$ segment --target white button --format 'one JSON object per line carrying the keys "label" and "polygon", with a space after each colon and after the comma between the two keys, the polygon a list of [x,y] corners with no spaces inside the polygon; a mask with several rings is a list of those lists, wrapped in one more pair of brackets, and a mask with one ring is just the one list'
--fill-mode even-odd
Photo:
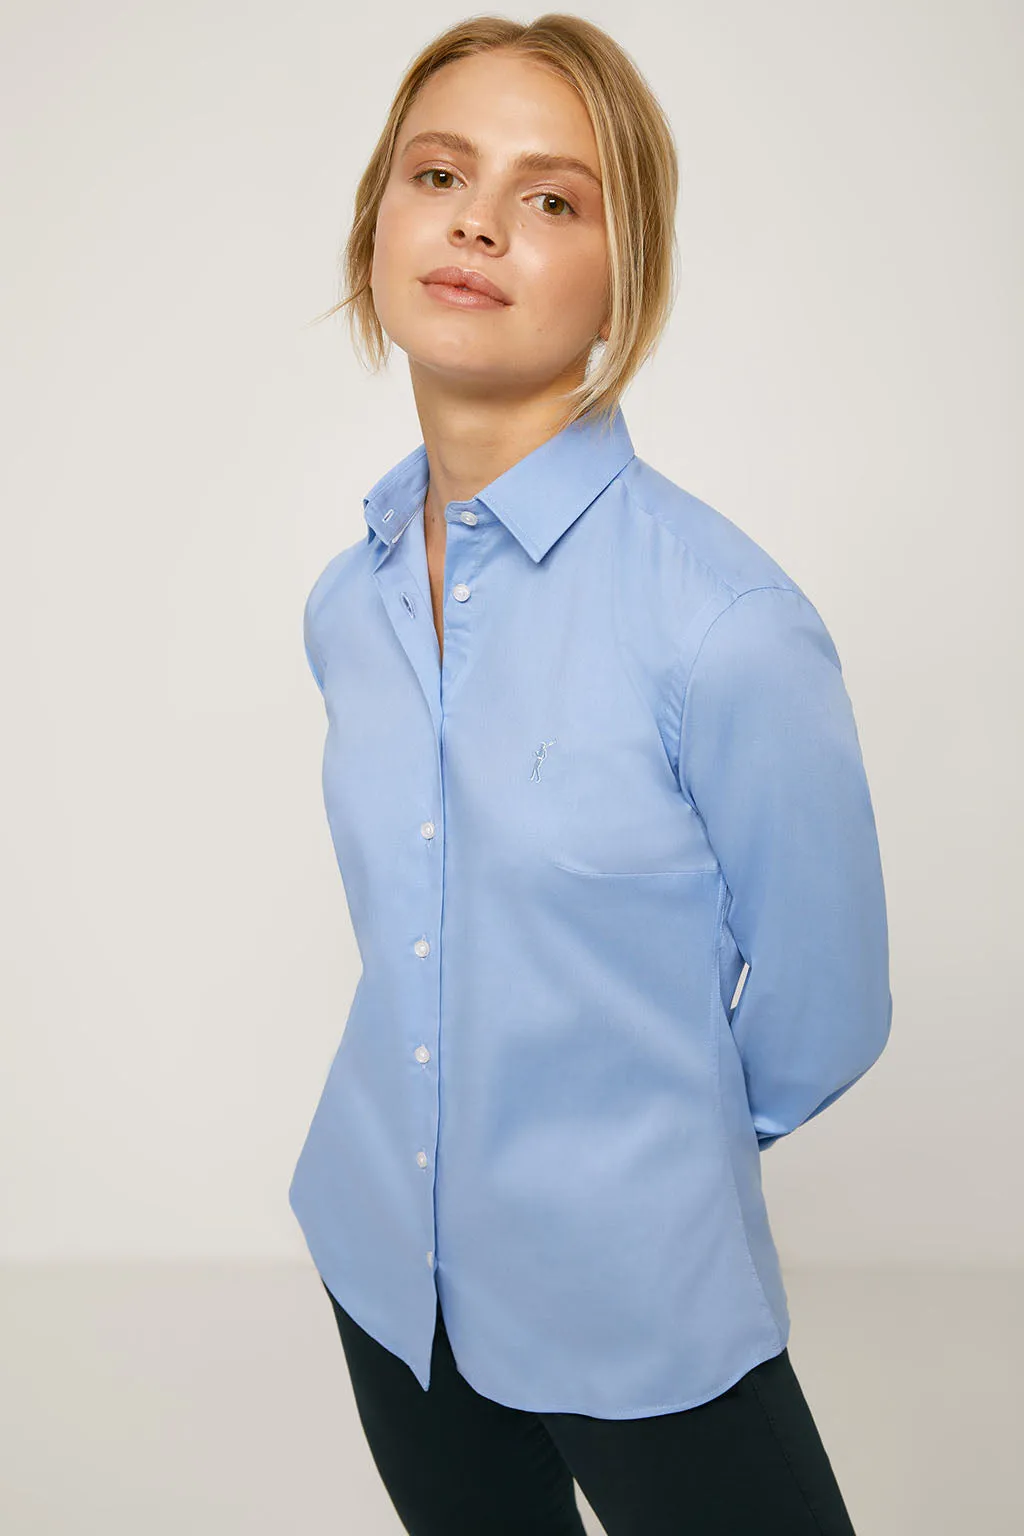
{"label": "white button", "polygon": [[419,1062],[424,1063],[430,1059],[430,1054],[429,1050],[426,1046],[422,1044],[415,1049],[414,1055]]}
{"label": "white button", "polygon": [[465,583],[457,583],[452,587],[451,592],[453,597],[460,602],[467,600],[470,595],[470,589]]}
{"label": "white button", "polygon": [[420,830],[423,837],[429,839],[433,837],[435,833],[435,827],[432,821],[426,821],[421,824]]}
{"label": "white button", "polygon": [[426,1259],[428,1266],[431,1266],[433,1262],[433,1250],[428,1250],[426,1254]]}
{"label": "white button", "polygon": [[413,947],[416,954],[420,957],[426,957],[430,952],[430,943],[424,938],[417,940]]}
{"label": "white button", "polygon": [[470,525],[475,525],[478,520],[478,515],[470,510],[464,510],[460,515],[460,520],[464,523]]}
{"label": "white button", "polygon": [[416,1161],[421,1168],[426,1166],[428,1161],[426,1152],[424,1150],[420,1150],[416,1156]]}

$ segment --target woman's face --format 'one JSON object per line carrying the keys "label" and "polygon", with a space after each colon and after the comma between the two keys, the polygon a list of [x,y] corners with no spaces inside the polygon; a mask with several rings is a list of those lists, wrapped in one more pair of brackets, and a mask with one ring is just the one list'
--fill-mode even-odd
{"label": "woman's face", "polygon": [[[543,65],[504,52],[492,52],[449,63],[429,79],[400,127],[391,172],[378,215],[371,283],[376,310],[385,332],[407,355],[415,382],[502,400],[535,396],[580,381],[596,336],[607,336],[607,246],[596,141],[586,109],[572,88]],[[466,294],[423,282],[433,270],[453,266],[483,274],[504,293],[507,303],[468,306]]]}

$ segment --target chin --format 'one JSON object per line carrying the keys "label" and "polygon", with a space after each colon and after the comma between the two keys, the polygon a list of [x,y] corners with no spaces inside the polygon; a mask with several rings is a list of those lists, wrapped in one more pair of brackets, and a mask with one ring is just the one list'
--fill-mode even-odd
{"label": "chin", "polygon": [[431,327],[426,334],[423,327],[411,327],[401,336],[394,337],[396,343],[411,359],[424,368],[449,368],[467,375],[487,376],[493,369],[508,373],[510,362],[508,351],[495,346],[485,350],[467,327],[458,329],[442,316],[442,325]]}

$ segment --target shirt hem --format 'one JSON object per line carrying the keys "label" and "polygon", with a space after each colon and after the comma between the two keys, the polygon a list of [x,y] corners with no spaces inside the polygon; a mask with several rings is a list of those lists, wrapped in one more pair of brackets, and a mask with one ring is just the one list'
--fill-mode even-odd
{"label": "shirt hem", "polygon": [[707,1391],[682,1401],[633,1407],[610,1413],[595,1414],[576,1406],[556,1407],[538,1407],[483,1391],[459,1365],[459,1371],[475,1391],[501,1405],[542,1416],[548,1414],[566,1414],[617,1421],[638,1418],[661,1416],[699,1406],[720,1396],[758,1365],[781,1354],[787,1346],[789,1336],[784,1336],[781,1346],[775,1338],[767,1348],[756,1350],[753,1358],[736,1370],[731,1370],[719,1384]]}

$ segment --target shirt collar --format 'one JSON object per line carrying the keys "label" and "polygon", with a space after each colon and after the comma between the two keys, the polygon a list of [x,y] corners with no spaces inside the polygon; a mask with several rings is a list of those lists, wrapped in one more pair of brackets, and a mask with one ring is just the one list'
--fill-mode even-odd
{"label": "shirt collar", "polygon": [[[452,508],[471,508],[480,504],[499,518],[535,562],[540,561],[555,542],[634,457],[634,450],[621,407],[617,405],[608,424],[592,416],[574,421],[520,459],[467,502],[451,503]],[[425,444],[421,443],[380,478],[362,500],[371,538],[376,539],[378,565],[421,509],[428,486],[429,470]]]}

